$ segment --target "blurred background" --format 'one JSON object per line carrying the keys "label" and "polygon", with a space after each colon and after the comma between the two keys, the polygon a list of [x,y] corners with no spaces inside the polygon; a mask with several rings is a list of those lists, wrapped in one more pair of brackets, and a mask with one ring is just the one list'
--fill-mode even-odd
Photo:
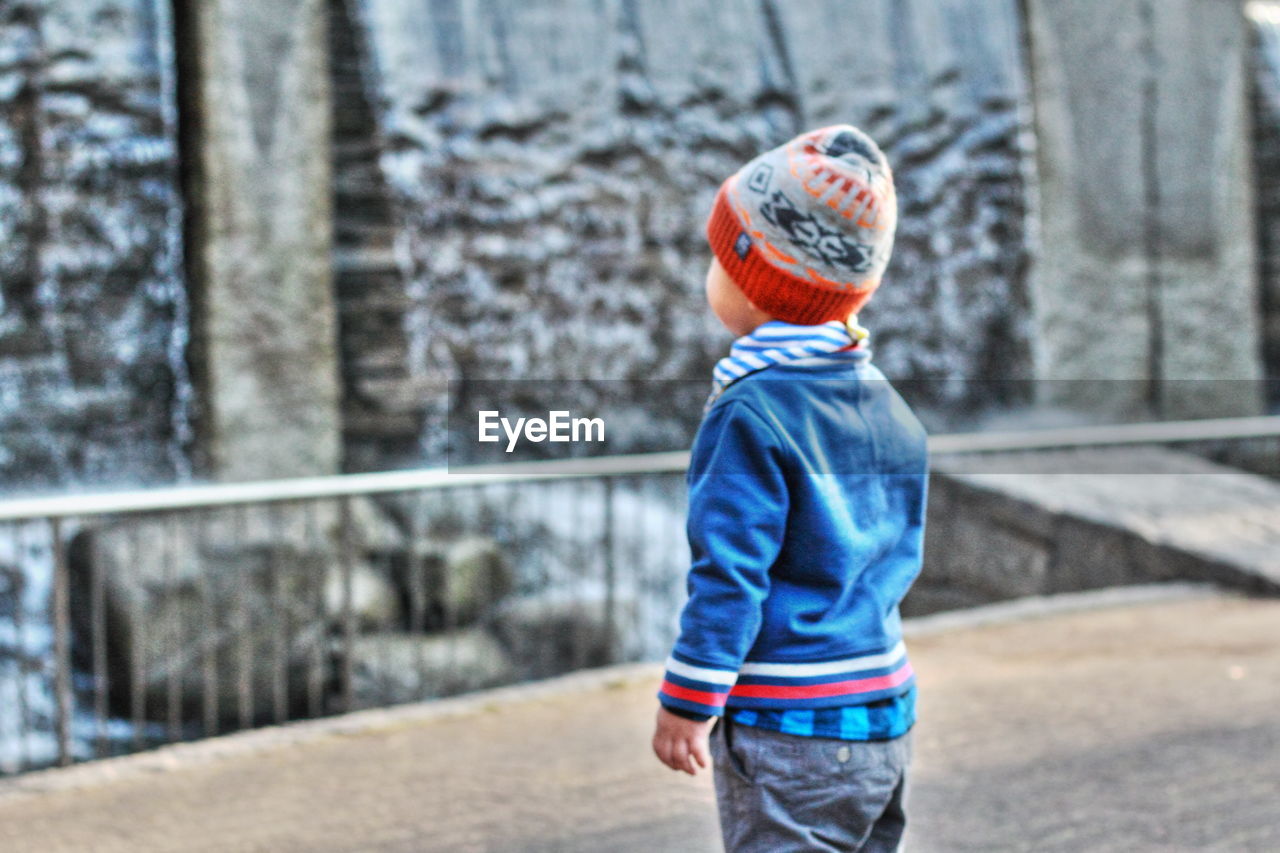
{"label": "blurred background", "polygon": [[1037,404],[1062,411],[1055,423],[1259,414],[1280,401],[1260,380],[1280,371],[1280,56],[1274,3],[963,0],[824,2],[549,2],[374,0],[172,3],[167,0],[4,0],[0,17],[0,482],[9,491],[327,474],[443,464],[447,438],[441,419],[450,379],[560,379],[578,383],[558,394],[623,419],[633,398],[640,414],[612,436],[612,450],[687,448],[699,410],[586,380],[704,380],[729,339],[703,306],[702,281],[710,254],[701,231],[717,184],[748,159],[810,127],[850,121],[882,142],[896,170],[903,206],[898,247],[884,286],[863,314],[884,372],[907,386],[933,429],[974,428]]}
{"label": "blurred background", "polygon": [[[884,283],[859,319],[871,330],[876,360],[950,452],[984,451],[976,467],[941,461],[933,483],[930,558],[909,613],[1144,581],[1203,579],[1256,591],[1280,589],[1277,464],[1280,360],[1280,1],[1199,0],[0,0],[0,494],[0,769],[9,773],[270,722],[437,696],[667,652],[684,587],[682,458],[679,454],[600,462],[580,477],[450,479],[449,403],[475,383],[515,380],[512,405],[606,416],[610,455],[687,449],[715,363],[731,340],[704,306],[705,220],[718,184],[750,158],[812,127],[847,122],[866,128],[890,155],[902,205],[896,253]],[[1026,427],[1079,429],[1078,438],[982,442]],[[1165,488],[1089,480],[1121,471],[1166,473]],[[1088,433],[1105,424],[1165,424],[1154,432]],[[1124,445],[1089,457],[1063,448]],[[996,469],[1042,475],[1000,480]]]}

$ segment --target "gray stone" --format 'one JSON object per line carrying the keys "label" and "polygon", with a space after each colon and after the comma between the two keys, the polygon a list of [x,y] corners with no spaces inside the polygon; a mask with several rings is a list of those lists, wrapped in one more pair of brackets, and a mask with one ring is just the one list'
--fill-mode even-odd
{"label": "gray stone", "polygon": [[947,568],[946,577],[962,586],[1000,597],[1013,597],[1038,594],[1046,591],[1049,551],[1044,540],[1030,537],[1016,528],[992,522],[983,512],[985,504],[976,499],[952,525],[952,551],[945,557]]}
{"label": "gray stone", "polygon": [[[286,544],[264,545],[198,542],[154,524],[81,531],[71,544],[73,659],[81,671],[94,672],[96,656],[101,655],[109,708],[119,716],[167,721],[172,710],[182,720],[204,720],[207,701],[222,724],[238,724],[246,712],[250,723],[273,719],[278,688],[285,689],[285,715],[302,713],[310,688],[326,679],[325,636],[328,624],[317,608],[321,555],[301,552]],[[165,542],[164,549],[135,547],[138,542]],[[95,593],[91,571],[99,572],[101,593]],[[98,649],[95,619],[106,642]]]}
{"label": "gray stone", "polygon": [[[204,719],[204,695],[211,689],[221,721],[239,722],[241,711],[241,676],[246,679],[256,722],[273,715],[277,680],[287,683],[289,714],[301,713],[314,692],[330,689],[326,637],[342,629],[346,574],[337,506],[324,502],[300,510],[270,507],[123,521],[81,530],[71,542],[73,648],[79,669],[92,671],[96,646],[94,619],[100,617],[105,644],[101,650],[111,705],[119,713],[131,716],[136,693],[148,719],[167,719],[170,698],[168,672],[179,679],[180,717]],[[395,544],[393,527],[370,501],[351,501],[351,608],[355,630],[388,630],[403,622],[400,591],[378,555]],[[93,572],[98,571],[102,590],[95,594]]]}
{"label": "gray stone", "polygon": [[1178,418],[1257,413],[1261,404],[1253,219],[1244,76],[1245,35],[1239,4],[1176,0],[1032,0],[1027,4],[1040,176],[1040,248],[1033,273],[1038,335],[1038,376],[1049,380],[1036,386],[1045,402],[1073,406],[1107,419],[1147,416]]}
{"label": "gray stone", "polygon": [[475,620],[509,594],[513,588],[513,570],[497,541],[487,537],[472,536],[462,539],[449,545],[444,557],[436,598],[456,624],[464,624]]}
{"label": "gray stone", "polygon": [[910,590],[900,605],[900,611],[903,618],[912,618],[945,611],[954,611],[967,609],[1001,599],[1004,596],[994,596],[946,582],[936,584],[923,573]]}
{"label": "gray stone", "polygon": [[1124,585],[1164,578],[1153,578],[1146,574],[1145,567],[1135,562],[1131,548],[1131,537],[1124,528],[1118,529],[1112,525],[1063,514],[1056,519],[1054,535],[1052,541],[1052,563],[1047,567],[1048,583],[1045,592],[1054,593],[1078,591]]}
{"label": "gray stone", "polygon": [[629,597],[618,597],[613,603],[612,624],[609,615],[610,604],[603,589],[594,585],[590,587],[552,589],[536,595],[511,598],[496,609],[487,621],[488,626],[510,652],[524,677],[546,677],[585,667],[599,666],[620,661],[622,644],[619,626],[632,623],[637,603]]}
{"label": "gray stone", "polygon": [[[363,564],[352,567],[350,601],[356,630],[390,626],[398,624],[402,617],[402,606],[399,591],[393,580],[384,573]],[[335,621],[340,619],[347,601],[346,574],[341,565],[331,564],[326,572],[324,584],[324,598],[326,611]]]}
{"label": "gray stone", "polygon": [[[473,627],[439,634],[383,633],[367,634],[356,637],[352,646],[353,658],[352,662],[354,707],[370,707],[416,701],[506,684],[514,680],[515,670],[506,650],[493,636],[482,629]],[[334,644],[335,654],[341,654],[341,645]]]}
{"label": "gray stone", "polygon": [[187,248],[194,276],[193,347],[202,402],[198,433],[201,468],[216,480],[244,480],[337,473],[341,461],[337,338],[330,255],[331,231],[330,97],[326,36],[327,4],[321,0],[270,0],[252,3],[223,0],[187,4],[179,23],[186,50],[178,54],[185,71],[187,108],[195,115],[190,163],[191,243]]}
{"label": "gray stone", "polygon": [[[985,601],[1045,592],[1051,543],[1048,537],[1053,518],[1040,507],[1011,499],[997,491],[977,488],[966,482],[936,473],[931,479],[926,528],[925,561],[918,584],[960,596]],[[917,597],[940,602],[939,594],[928,593]]]}

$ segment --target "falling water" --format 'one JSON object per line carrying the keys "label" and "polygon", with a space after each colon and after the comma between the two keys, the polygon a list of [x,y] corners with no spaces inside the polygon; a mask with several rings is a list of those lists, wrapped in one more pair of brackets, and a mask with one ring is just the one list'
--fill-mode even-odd
{"label": "falling water", "polygon": [[[80,484],[170,482],[187,478],[191,388],[185,364],[187,309],[181,270],[181,209],[178,191],[173,55],[168,0],[0,0],[0,489],[6,492],[74,487]],[[42,524],[4,529],[0,544],[4,616],[0,620],[0,770],[51,760],[55,746],[47,724],[53,707],[47,679],[52,640],[48,617],[52,556]],[[41,724],[25,738],[15,737],[22,715]],[[84,745],[79,718],[72,723],[78,750]]]}
{"label": "falling water", "polygon": [[44,490],[83,483],[168,482],[188,476],[186,448],[191,392],[184,361],[186,306],[181,272],[181,212],[178,187],[171,31],[166,0],[81,0],[70,2],[4,0],[0,5],[0,309],[0,482],[8,490]]}
{"label": "falling water", "polygon": [[[728,342],[701,300],[708,253],[701,230],[717,184],[753,155],[811,127],[840,122],[861,124],[882,142],[896,169],[903,207],[896,257],[884,285],[861,318],[873,329],[878,362],[893,378],[970,378],[997,364],[1002,376],[1029,375],[1026,203],[1032,161],[1020,19],[1012,0],[950,0],[922,5],[876,0],[804,3],[697,0],[679,3],[494,0],[348,0],[363,35],[385,177],[398,208],[409,379],[385,386],[379,404],[391,411],[405,398],[427,403],[420,455],[437,462],[443,455],[439,413],[430,411],[450,379],[534,378],[562,380],[555,402],[594,401],[624,419],[628,407],[641,409],[632,437],[616,436],[619,452],[687,442],[704,389],[674,403],[661,392],[637,400],[634,386],[616,394],[579,380],[704,378]],[[990,404],[990,390],[959,382],[932,384],[933,398],[917,401],[955,410]]]}

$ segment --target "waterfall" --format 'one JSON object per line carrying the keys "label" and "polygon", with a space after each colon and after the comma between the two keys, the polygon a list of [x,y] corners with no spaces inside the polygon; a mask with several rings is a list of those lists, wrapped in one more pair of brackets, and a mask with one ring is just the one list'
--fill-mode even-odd
{"label": "waterfall", "polygon": [[166,0],[46,0],[15,5],[0,24],[0,250],[0,482],[10,489],[44,490],[81,483],[170,482],[187,476],[186,448],[191,390],[184,361],[187,316],[181,269],[181,211],[177,175],[176,118],[171,37]]}
{"label": "waterfall", "polygon": [[[6,492],[92,485],[167,482],[189,478],[190,406],[193,394],[185,362],[188,321],[181,252],[182,212],[178,184],[177,119],[169,0],[46,0],[19,4],[0,1],[0,319],[0,483]],[[48,616],[52,558],[43,524],[4,527],[0,542],[0,773],[27,761],[45,763],[56,755],[48,674],[52,637]],[[16,736],[23,711],[38,725],[26,738]],[[88,742],[83,719],[72,721],[78,751]]]}
{"label": "waterfall", "polygon": [[[881,142],[895,167],[904,204],[895,260],[863,318],[876,336],[878,362],[894,378],[977,376],[992,362],[1029,376],[1027,197],[1033,163],[1019,5],[1011,0],[948,0],[923,5],[884,0],[829,0],[802,4],[714,0],[666,4],[580,0],[533,3],[516,0],[350,0],[362,35],[383,147],[381,167],[398,211],[405,301],[401,319],[410,378],[383,386],[388,411],[406,397],[427,402],[420,447],[428,462],[444,458],[440,412],[430,411],[449,380],[516,378],[558,380],[557,403],[591,400],[637,426],[629,436],[615,434],[617,452],[678,446],[689,438],[705,388],[688,383],[688,400],[667,401],[673,386],[645,389],[608,380],[704,379],[729,342],[702,302],[702,284],[709,255],[702,230],[717,184],[753,156],[811,127],[842,122],[860,124]],[[932,383],[933,403],[953,409],[990,404],[991,383]]]}

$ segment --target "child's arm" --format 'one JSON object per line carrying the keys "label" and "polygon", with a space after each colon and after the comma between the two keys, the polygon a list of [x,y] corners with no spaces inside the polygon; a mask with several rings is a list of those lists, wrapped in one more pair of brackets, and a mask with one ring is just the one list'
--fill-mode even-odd
{"label": "child's arm", "polygon": [[[777,430],[745,403],[726,400],[712,409],[698,434],[690,460],[688,534],[693,559],[688,578],[689,598],[680,617],[681,632],[670,657],[659,698],[665,707],[659,714],[659,735],[699,726],[704,738],[710,723],[682,720],[666,707],[707,716],[719,715],[742,662],[761,626],[761,605],[769,590],[769,571],[781,549],[789,504],[783,464],[785,448]],[[692,768],[692,762],[675,769]]]}

